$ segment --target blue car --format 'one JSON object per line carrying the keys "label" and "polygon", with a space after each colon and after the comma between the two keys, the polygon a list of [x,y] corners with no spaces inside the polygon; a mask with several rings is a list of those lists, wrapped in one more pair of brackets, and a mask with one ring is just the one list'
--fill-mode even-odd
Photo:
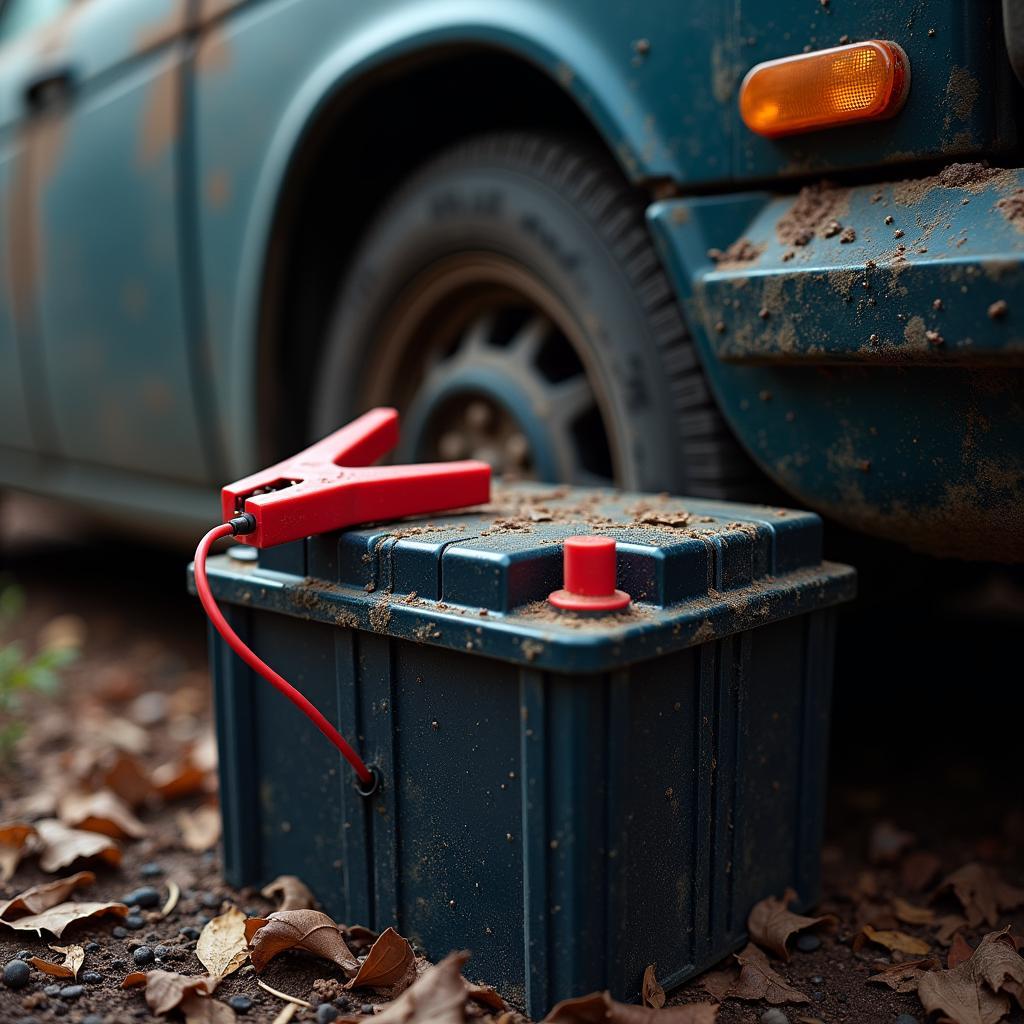
{"label": "blue car", "polygon": [[481,456],[507,476],[737,499],[778,494],[856,528],[942,556],[1023,561],[1024,198],[1020,138],[1024,26],[1017,4],[969,0],[742,0],[724,5],[655,0],[624,4],[529,0],[4,0],[0,23],[0,485],[66,499],[160,530],[194,532],[217,519],[217,488],[287,454],[377,404],[403,411],[402,460]]}

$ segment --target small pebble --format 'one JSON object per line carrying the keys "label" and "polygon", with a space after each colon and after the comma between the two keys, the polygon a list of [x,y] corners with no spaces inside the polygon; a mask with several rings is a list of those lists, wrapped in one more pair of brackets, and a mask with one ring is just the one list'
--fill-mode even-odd
{"label": "small pebble", "polygon": [[21,958],[10,961],[4,968],[3,977],[4,984],[8,987],[14,989],[19,989],[25,986],[29,981],[31,974],[31,967]]}
{"label": "small pebble", "polygon": [[211,919],[209,915],[204,914],[200,914],[196,917],[198,921],[201,926],[208,924]]}
{"label": "small pebble", "polygon": [[374,1010],[372,1004],[363,1004],[360,1008],[360,1012],[365,1015],[369,1014],[373,1014]]}
{"label": "small pebble", "polygon": [[97,1014],[90,1014],[82,1019],[81,1024],[104,1024],[103,1017]]}
{"label": "small pebble", "polygon": [[789,1019],[782,1011],[776,1008],[772,1008],[763,1013],[760,1018],[761,1024],[789,1024]]}
{"label": "small pebble", "polygon": [[67,1000],[74,1000],[79,998],[84,992],[84,986],[79,983],[74,985],[66,986],[60,989],[59,994],[60,998]]}
{"label": "small pebble", "polygon": [[199,929],[191,926],[180,928],[180,934],[186,938],[192,940],[198,940],[201,934]]}
{"label": "small pebble", "polygon": [[895,1018],[895,1024],[920,1024],[917,1018],[910,1014],[902,1013]]}
{"label": "small pebble", "polygon": [[56,984],[47,985],[43,990],[44,994],[51,997],[58,996],[61,990],[61,986]]}
{"label": "small pebble", "polygon": [[155,959],[153,950],[147,946],[139,946],[132,954],[135,964],[139,966],[146,966],[152,963]]}
{"label": "small pebble", "polygon": [[163,945],[157,945],[154,950],[155,956],[160,959],[166,958],[169,954],[169,948]]}
{"label": "small pebble", "polygon": [[103,980],[103,975],[95,970],[90,970],[82,973],[81,977],[82,981],[88,984],[100,984]]}
{"label": "small pebble", "polygon": [[123,959],[117,958],[110,961],[110,965],[112,969],[120,971],[126,967],[126,963]]}
{"label": "small pebble", "polygon": [[112,930],[112,936],[117,939],[123,939],[127,937],[127,929],[122,926],[115,926]]}
{"label": "small pebble", "polygon": [[798,936],[796,943],[796,948],[802,952],[813,952],[817,950],[821,947],[821,939],[816,935],[812,933],[805,933]]}
{"label": "small pebble", "polygon": [[33,955],[30,950],[20,950],[16,955],[16,959],[20,960],[27,961],[31,959]]}
{"label": "small pebble", "polygon": [[815,975],[810,978],[811,983],[815,985],[822,985],[824,982],[824,977],[820,975]]}
{"label": "small pebble", "polygon": [[101,948],[99,943],[93,941],[89,941],[84,947],[85,952],[90,953],[97,952]]}
{"label": "small pebble", "polygon": [[164,870],[160,864],[154,862],[150,862],[141,866],[139,873],[142,878],[153,878],[162,875]]}
{"label": "small pebble", "polygon": [[202,905],[208,908],[219,908],[221,901],[220,897],[213,893],[204,892],[201,897],[201,901]]}
{"label": "small pebble", "polygon": [[238,1013],[246,1013],[252,1008],[253,1004],[251,999],[243,995],[234,995],[227,1000],[229,1006]]}
{"label": "small pebble", "polygon": [[122,900],[126,905],[138,907],[144,909],[152,909],[160,905],[161,899],[160,894],[157,889],[148,886],[136,889],[126,895]]}
{"label": "small pebble", "polygon": [[336,1005],[343,1011],[347,1012],[352,1010],[354,1005],[351,999],[346,995],[342,995],[335,1000]]}
{"label": "small pebble", "polygon": [[336,1019],[339,1014],[337,1009],[329,1003],[322,1003],[317,1007],[316,1016],[317,1024],[328,1024]]}
{"label": "small pebble", "polygon": [[137,915],[130,915],[124,919],[124,924],[127,929],[134,931],[138,931],[145,927],[146,923],[145,919]]}

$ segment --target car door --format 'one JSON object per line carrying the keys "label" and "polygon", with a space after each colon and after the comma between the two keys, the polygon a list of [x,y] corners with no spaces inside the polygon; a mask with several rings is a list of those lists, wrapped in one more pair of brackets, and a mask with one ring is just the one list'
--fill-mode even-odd
{"label": "car door", "polygon": [[15,245],[31,262],[30,282],[57,453],[83,467],[115,468],[167,479],[198,482],[210,479],[209,449],[201,427],[196,391],[204,377],[188,283],[191,264],[182,247],[185,202],[183,140],[188,0],[76,0],[32,31],[30,60],[19,82],[28,128],[24,133],[31,185],[19,199],[26,209]]}

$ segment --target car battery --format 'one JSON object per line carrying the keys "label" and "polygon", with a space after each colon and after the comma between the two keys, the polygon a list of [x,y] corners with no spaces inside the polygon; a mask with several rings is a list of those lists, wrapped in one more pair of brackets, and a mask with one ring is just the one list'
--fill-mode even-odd
{"label": "car battery", "polygon": [[[284,872],[302,877],[337,921],[396,928],[435,959],[458,947],[472,950],[471,972],[538,1019],[558,999],[606,988],[621,999],[636,998],[649,963],[667,988],[717,962],[744,941],[746,917],[754,902],[792,886],[806,906],[818,897],[835,607],[855,594],[854,570],[822,561],[822,523],[814,514],[777,508],[533,485],[503,490],[482,510],[347,529],[264,550],[237,547],[209,561],[209,583],[243,641],[302,690],[379,771],[382,783],[372,797],[361,795],[348,768],[310,722],[255,676],[211,630],[226,877],[235,886],[258,884]],[[613,587],[631,599],[624,609],[572,611],[550,594],[563,588],[566,540],[581,537],[612,538]]]}

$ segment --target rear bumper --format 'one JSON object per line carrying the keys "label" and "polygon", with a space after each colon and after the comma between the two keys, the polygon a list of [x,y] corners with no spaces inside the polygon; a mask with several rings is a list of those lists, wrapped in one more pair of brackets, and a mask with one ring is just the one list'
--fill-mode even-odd
{"label": "rear bumper", "polygon": [[664,201],[650,207],[649,221],[683,303],[713,390],[734,431],[761,466],[801,501],[856,528],[905,542],[934,554],[1003,561],[1024,561],[1024,190],[1024,171],[949,173],[925,179],[843,189],[805,190],[798,196],[746,195]]}

